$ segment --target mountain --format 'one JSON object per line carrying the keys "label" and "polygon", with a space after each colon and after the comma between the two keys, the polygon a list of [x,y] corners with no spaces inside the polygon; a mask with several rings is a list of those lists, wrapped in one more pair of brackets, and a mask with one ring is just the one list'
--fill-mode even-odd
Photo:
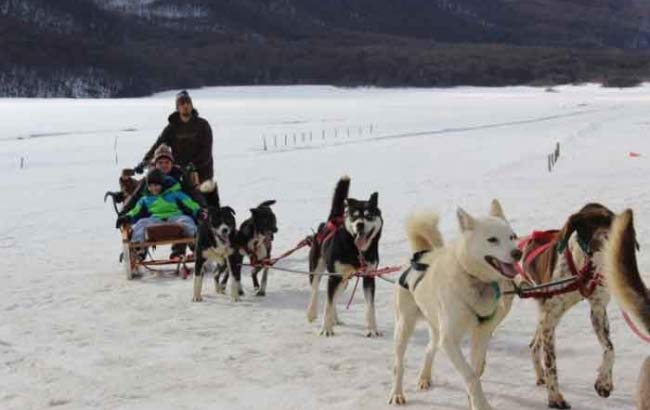
{"label": "mountain", "polygon": [[619,78],[633,83],[645,77],[650,45],[650,4],[638,0],[210,0],[0,0],[0,95],[96,97],[142,95],[159,89],[224,84],[297,83],[372,84],[385,86],[404,85],[423,86],[465,84],[488,85],[565,82]]}

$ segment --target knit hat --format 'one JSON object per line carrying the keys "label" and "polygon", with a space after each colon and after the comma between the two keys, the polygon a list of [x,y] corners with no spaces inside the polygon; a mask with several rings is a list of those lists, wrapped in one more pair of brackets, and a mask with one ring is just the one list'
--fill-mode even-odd
{"label": "knit hat", "polygon": [[173,162],[174,158],[172,154],[172,150],[169,146],[165,144],[162,144],[155,150],[154,155],[154,163],[158,162],[158,160],[162,158],[166,158]]}
{"label": "knit hat", "polygon": [[157,169],[154,169],[148,173],[146,178],[148,184],[154,184],[163,185],[164,180],[165,176],[162,171],[161,171]]}
{"label": "knit hat", "polygon": [[189,100],[190,104],[192,102],[191,98],[187,90],[182,90],[176,94],[175,102],[177,109],[180,101],[180,100],[185,99]]}

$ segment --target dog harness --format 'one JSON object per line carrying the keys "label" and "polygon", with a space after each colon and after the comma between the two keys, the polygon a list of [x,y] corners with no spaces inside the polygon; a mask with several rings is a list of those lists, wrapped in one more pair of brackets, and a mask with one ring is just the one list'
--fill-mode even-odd
{"label": "dog harness", "polygon": [[[487,316],[483,316],[476,314],[478,320],[481,324],[489,321],[494,318],[498,309],[498,305],[492,314],[491,314]],[[491,286],[495,293],[495,300],[498,301],[501,297],[502,295],[498,282],[494,281],[490,283],[490,287]]]}
{"label": "dog harness", "polygon": [[[410,265],[401,275],[398,282],[404,289],[414,291],[424,277],[424,273],[425,273],[429,266],[430,265],[419,262],[423,255],[430,251],[424,251],[416,252],[411,259]],[[413,285],[413,289],[409,289],[408,285],[407,280],[409,273],[413,270],[420,272],[420,276],[416,280]]]}

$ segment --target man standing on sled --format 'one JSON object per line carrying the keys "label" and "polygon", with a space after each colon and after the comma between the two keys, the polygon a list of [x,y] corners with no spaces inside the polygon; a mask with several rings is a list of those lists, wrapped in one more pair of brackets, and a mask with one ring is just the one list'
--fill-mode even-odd
{"label": "man standing on sled", "polygon": [[183,90],[176,95],[176,111],[168,117],[169,124],[165,127],[161,134],[153,145],[145,155],[143,161],[134,169],[140,174],[152,160],[157,149],[160,145],[165,144],[170,147],[173,153],[175,163],[185,169],[192,163],[198,175],[198,183],[202,185],[201,189],[209,206],[218,206],[219,199],[216,185],[213,181],[214,172],[213,167],[212,147],[213,139],[211,128],[207,120],[201,118],[193,107],[192,100],[187,91]]}

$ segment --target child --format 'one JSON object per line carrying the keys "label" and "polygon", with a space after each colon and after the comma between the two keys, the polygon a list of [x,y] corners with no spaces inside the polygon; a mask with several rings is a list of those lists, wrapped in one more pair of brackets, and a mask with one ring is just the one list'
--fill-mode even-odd
{"label": "child", "polygon": [[197,228],[193,218],[197,218],[200,206],[186,194],[179,190],[172,189],[176,182],[172,177],[166,177],[159,169],[153,169],[147,176],[147,193],[139,199],[134,208],[125,215],[119,218],[118,224],[127,222],[132,224],[134,223],[131,242],[144,242],[146,229],[151,226],[163,223],[176,223],[183,226],[185,236],[191,237],[196,234]]}

